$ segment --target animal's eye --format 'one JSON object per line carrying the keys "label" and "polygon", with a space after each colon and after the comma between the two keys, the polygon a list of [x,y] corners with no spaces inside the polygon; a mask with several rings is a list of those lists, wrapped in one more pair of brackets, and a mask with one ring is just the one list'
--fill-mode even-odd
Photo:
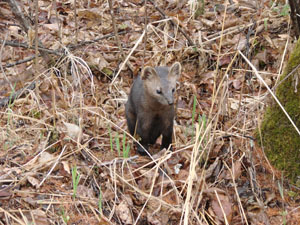
{"label": "animal's eye", "polygon": [[175,92],[175,88],[173,88],[172,91],[173,94]]}
{"label": "animal's eye", "polygon": [[156,90],[157,94],[162,94],[162,91],[159,89]]}

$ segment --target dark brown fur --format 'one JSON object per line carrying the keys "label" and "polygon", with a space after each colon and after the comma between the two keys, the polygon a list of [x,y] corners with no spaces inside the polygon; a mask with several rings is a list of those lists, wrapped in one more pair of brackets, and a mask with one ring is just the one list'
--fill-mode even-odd
{"label": "dark brown fur", "polygon": [[[181,71],[181,66],[178,62],[169,67],[145,67],[141,75],[134,81],[126,106],[126,117],[129,130],[131,135],[138,134],[141,139],[140,144],[148,151],[148,144],[154,144],[157,138],[162,134],[163,137],[162,142],[161,149],[168,148],[172,142],[173,122],[175,114],[174,107],[174,93],[176,86],[176,81],[180,75]],[[137,149],[140,154],[145,154],[144,149],[139,145],[137,145]]]}

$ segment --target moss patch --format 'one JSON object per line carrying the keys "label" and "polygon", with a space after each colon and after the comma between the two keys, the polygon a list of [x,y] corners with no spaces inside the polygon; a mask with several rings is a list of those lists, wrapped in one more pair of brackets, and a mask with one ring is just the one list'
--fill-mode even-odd
{"label": "moss patch", "polygon": [[[300,173],[300,136],[277,104],[276,102],[266,110],[261,128],[262,140],[267,155],[272,164],[279,169],[285,171],[287,176],[294,180]],[[300,71],[299,67],[291,76],[290,74],[294,68],[300,64],[300,39],[299,39],[289,60],[284,72],[281,76],[280,80],[282,81],[288,75],[290,76],[282,82],[277,88],[276,95],[298,128],[300,130]],[[295,81],[299,78],[299,84]]]}

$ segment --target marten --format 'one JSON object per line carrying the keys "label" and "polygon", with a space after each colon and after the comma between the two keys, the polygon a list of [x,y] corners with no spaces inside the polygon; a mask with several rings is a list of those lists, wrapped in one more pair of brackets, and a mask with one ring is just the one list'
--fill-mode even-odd
{"label": "marten", "polygon": [[136,78],[132,86],[125,108],[126,118],[129,131],[131,135],[137,134],[140,138],[140,143],[144,148],[137,144],[137,150],[139,154],[146,155],[145,149],[148,150],[148,144],[154,144],[159,136],[162,135],[162,140],[161,149],[166,148],[167,150],[172,142],[173,122],[175,114],[174,103],[174,95],[176,87],[176,82],[181,74],[181,64],[177,61],[170,67],[163,66],[155,67],[146,66],[141,73],[141,75]]}

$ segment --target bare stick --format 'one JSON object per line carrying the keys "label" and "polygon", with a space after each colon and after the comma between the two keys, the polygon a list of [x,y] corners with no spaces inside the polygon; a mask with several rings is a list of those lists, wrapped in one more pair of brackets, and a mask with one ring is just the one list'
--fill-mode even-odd
{"label": "bare stick", "polygon": [[58,32],[59,42],[62,43],[62,27],[61,23],[59,19],[58,12],[57,8],[58,8],[57,4],[57,0],[54,0],[53,3],[54,3],[55,11],[55,15],[59,30]]}
{"label": "bare stick", "polygon": [[35,72],[38,73],[38,0],[35,0],[35,57],[36,55],[35,62]]}
{"label": "bare stick", "polygon": [[[95,39],[90,41],[83,41],[76,45],[72,44],[71,44],[66,47],[72,50],[82,47],[86,45],[98,42],[98,41],[112,37],[116,36],[115,35],[114,33],[111,33]],[[13,41],[5,41],[0,39],[0,44],[3,43],[6,45],[14,47],[20,47],[28,49],[35,49],[35,45],[30,47],[26,43],[22,43]],[[54,50],[48,49],[40,46],[37,48],[41,51],[56,55],[61,56],[64,51],[64,49]],[[127,33],[129,31],[122,31],[117,33],[120,34],[118,35]]]}
{"label": "bare stick", "polygon": [[[195,46],[194,42],[192,40],[180,26],[178,23],[178,29],[184,36],[187,40],[189,45],[191,46]],[[149,0],[161,15],[164,18],[168,18],[162,9],[159,8],[153,0]],[[174,22],[172,18],[170,21],[171,22],[173,26],[177,26],[177,23]]]}
{"label": "bare stick", "polygon": [[0,101],[0,107],[2,107],[6,106],[11,103],[18,98],[28,93],[30,91],[28,90],[33,90],[35,87],[35,82],[32,82],[31,84],[26,87],[19,90],[10,96],[2,99]]}
{"label": "bare stick", "polygon": [[75,42],[77,45],[78,39],[78,30],[77,15],[77,2],[78,1],[74,0],[74,11],[75,25],[75,35],[76,39],[75,37]]}
{"label": "bare stick", "polygon": [[122,57],[124,60],[124,55],[122,47],[120,41],[117,31],[116,23],[114,14],[113,9],[112,0],[108,0],[110,10],[110,14],[112,18],[113,29],[114,31],[116,41]]}
{"label": "bare stick", "polygon": [[[2,67],[6,68],[13,67],[14,66],[24,63],[28,62],[36,58],[36,56],[33,56],[29,57],[25,59],[17,61],[14,63],[7,64]],[[39,58],[41,56],[39,53]]]}
{"label": "bare stick", "polygon": [[[13,13],[20,23],[25,32],[28,33],[29,30],[31,26],[30,27],[30,22],[26,19],[20,8],[20,7],[16,1],[14,0],[6,0],[4,1],[8,2],[11,8]],[[41,54],[47,64],[52,64],[49,62],[54,62],[54,61],[47,53],[47,52],[40,50]],[[39,40],[39,46],[41,46],[43,47],[42,43]]]}
{"label": "bare stick", "polygon": [[[110,12],[112,19],[113,28],[115,36],[116,41],[121,54],[122,61],[124,61],[125,57],[125,55],[123,51],[123,48],[122,48],[118,34],[115,18],[115,16],[113,10],[112,0],[108,0],[110,11]],[[129,61],[126,62],[128,63],[126,63],[130,70],[133,71],[132,65],[131,65]]]}
{"label": "bare stick", "polygon": [[132,49],[128,55],[125,60],[121,65],[121,66],[118,71],[111,83],[112,86],[114,82],[124,67],[126,63],[129,59],[130,57],[133,53],[137,47],[143,39],[144,36],[146,31],[144,30],[140,37],[137,41]]}
{"label": "bare stick", "polygon": [[19,22],[20,22],[21,26],[26,33],[28,33],[28,31],[30,27],[30,22],[26,19],[21,10],[18,4],[15,0],[6,0],[4,1],[8,2],[11,8],[13,13]]}
{"label": "bare stick", "polygon": [[[13,90],[13,87],[11,83],[7,77],[5,72],[4,70],[1,61],[2,63],[2,54],[5,43],[4,41],[1,46],[0,53],[0,61],[1,65],[0,63],[1,70],[5,78],[5,79],[9,84],[12,90]],[[6,32],[5,41],[7,38],[7,34]]]}
{"label": "bare stick", "polygon": [[144,24],[145,24],[144,28],[145,32],[144,41],[144,46],[143,61],[143,66],[142,70],[145,66],[145,63],[146,51],[147,35],[147,28],[148,20],[147,5],[147,0],[145,0],[144,4],[145,10],[145,17]]}
{"label": "bare stick", "polygon": [[[28,49],[35,49],[35,45],[33,46],[28,46],[28,45],[24,43],[20,43],[13,41],[5,41],[0,39],[0,43],[4,43],[6,45],[14,47],[20,47]],[[62,54],[58,52],[60,51],[56,51],[41,47],[38,47],[38,50],[42,52],[42,51],[45,52],[52,54],[54,54],[59,56]]]}
{"label": "bare stick", "polygon": [[299,130],[291,118],[282,105],[276,96],[265,82],[261,76],[259,74],[257,70],[253,65],[243,54],[239,49],[238,51],[239,53],[250,66],[254,72],[254,73],[257,77],[264,85],[270,93],[277,103],[288,119],[295,129],[299,135],[300,137],[300,132]]}
{"label": "bare stick", "polygon": [[[114,37],[115,35],[115,33],[111,33],[106,35],[105,35],[101,37],[95,39],[91,41],[83,41],[76,45],[72,44],[67,46],[67,48],[72,49],[74,49],[85,46],[86,45],[95,43],[101,40],[111,38],[109,37]],[[124,34],[129,32],[129,31],[121,31],[117,33],[119,35]],[[131,30],[130,33],[131,32],[132,32]]]}

